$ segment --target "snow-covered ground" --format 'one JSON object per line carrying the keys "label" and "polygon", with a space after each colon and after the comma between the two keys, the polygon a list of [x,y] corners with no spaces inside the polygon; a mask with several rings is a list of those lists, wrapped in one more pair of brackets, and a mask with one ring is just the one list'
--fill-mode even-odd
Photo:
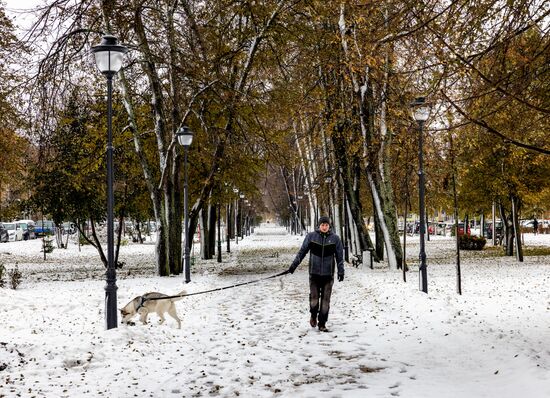
{"label": "snow-covered ground", "polygon": [[[427,243],[429,294],[418,292],[418,272],[413,260],[418,258],[418,238],[407,237],[407,256],[412,267],[405,284],[400,274],[377,265],[374,270],[347,267],[345,281],[334,285],[328,334],[309,327],[307,266],[306,259],[294,274],[239,287],[185,298],[175,304],[184,323],[181,330],[171,318],[159,326],[154,314],[149,325],[122,326],[108,331],[104,330],[104,283],[102,267],[93,248],[70,245],[68,249],[55,249],[44,262],[39,241],[0,243],[0,261],[9,270],[17,263],[24,276],[19,289],[0,288],[0,397],[197,397],[201,396],[248,397],[386,397],[440,398],[458,397],[541,398],[550,396],[550,295],[550,257],[527,257],[521,265],[512,258],[484,256],[465,252],[462,260],[463,296],[456,295],[452,239],[436,237]],[[119,308],[137,295],[153,290],[173,295],[179,291],[196,292],[263,278],[287,269],[303,237],[288,235],[280,227],[264,226],[237,244],[231,241],[231,254],[223,253],[223,262],[197,260],[190,284],[184,285],[182,276],[165,278],[154,276],[154,244],[123,246],[120,260],[126,264],[117,274]],[[550,245],[550,235],[524,235],[527,245]]]}

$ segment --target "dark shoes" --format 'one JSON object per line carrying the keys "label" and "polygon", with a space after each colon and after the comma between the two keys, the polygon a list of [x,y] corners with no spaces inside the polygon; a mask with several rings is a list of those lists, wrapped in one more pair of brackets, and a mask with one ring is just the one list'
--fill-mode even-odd
{"label": "dark shoes", "polygon": [[[311,327],[315,328],[317,325],[317,317],[316,317],[312,315],[310,318],[310,323]],[[323,325],[324,326],[319,325],[319,331],[322,332],[329,332],[329,330]]]}
{"label": "dark shoes", "polygon": [[312,327],[316,327],[317,325],[317,321],[316,317],[311,316],[310,321],[311,328]]}

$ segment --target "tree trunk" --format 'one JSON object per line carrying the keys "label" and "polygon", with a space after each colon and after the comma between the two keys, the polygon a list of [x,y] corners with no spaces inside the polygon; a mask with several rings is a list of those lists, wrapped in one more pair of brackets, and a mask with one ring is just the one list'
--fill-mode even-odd
{"label": "tree trunk", "polygon": [[516,247],[516,258],[518,262],[523,262],[523,256],[522,243],[520,237],[519,212],[521,204],[521,200],[517,195],[511,194],[510,199],[512,207],[512,213],[511,215],[514,234],[516,237],[515,243]]}
{"label": "tree trunk", "polygon": [[[385,246],[383,234],[380,221],[378,217],[378,212],[374,212],[374,220],[375,242],[375,249],[376,255],[380,260],[384,260],[384,246]],[[375,208],[375,204],[373,202],[373,208]],[[373,199],[374,202],[374,198]]]}
{"label": "tree trunk", "polygon": [[207,260],[212,258],[210,253],[209,246],[210,242],[209,241],[210,236],[208,227],[209,227],[208,219],[209,207],[207,206],[200,211],[200,228],[201,234],[200,245],[200,249],[201,259]]}
{"label": "tree trunk", "polygon": [[[157,59],[149,47],[149,40],[141,17],[146,11],[144,5],[138,2],[133,14],[130,29],[134,29],[139,59],[149,86],[147,91],[151,96],[152,116],[157,143],[160,174],[160,181],[155,181],[151,167],[141,146],[141,135],[130,99],[130,86],[124,76],[124,71],[120,72],[123,88],[124,103],[130,119],[130,128],[151,197],[156,220],[158,224],[156,252],[157,268],[158,274],[163,276],[182,271],[181,247],[181,205],[178,201],[178,191],[182,186],[173,179],[179,174],[176,168],[172,167],[175,155],[175,142],[174,131],[186,120],[195,97],[188,103],[189,109],[184,113],[179,110],[181,100],[178,96],[185,91],[180,88],[181,77],[177,76],[180,72],[175,61],[180,57],[176,41],[176,28],[174,17],[178,1],[163,9],[162,21],[168,47],[167,58],[167,75],[169,87],[164,86],[158,72]],[[256,26],[253,35],[245,38],[247,45],[243,57],[234,57],[240,61],[229,69],[233,75],[231,87],[227,89],[229,93],[226,114],[226,126],[223,132],[219,135],[209,174],[205,179],[200,193],[189,214],[189,235],[186,240],[191,248],[193,235],[197,228],[199,215],[203,205],[210,197],[224,152],[228,137],[232,134],[235,115],[240,101],[246,92],[246,87],[262,42],[276,22],[281,12],[285,10],[286,1],[280,1],[264,20],[262,26]],[[194,37],[190,41],[192,48],[201,59],[205,59],[205,48],[191,8],[187,2],[182,2],[182,6]],[[114,32],[110,24],[114,11],[113,2],[101,1],[101,7],[107,32]]]}
{"label": "tree trunk", "polygon": [[[381,204],[381,213],[383,223],[380,228],[383,234],[389,262],[392,269],[397,269],[401,267],[403,259],[402,249],[399,237],[397,214],[397,208],[395,204],[394,193],[393,187],[391,181],[391,156],[390,149],[392,145],[392,134],[388,133],[387,120],[386,118],[390,91],[390,70],[393,68],[391,62],[393,50],[392,44],[390,43],[385,45],[385,65],[382,86],[380,96],[381,96],[379,110],[380,115],[379,120],[379,136],[380,146],[377,156],[378,164],[376,181],[379,181],[378,188]],[[374,101],[371,95],[371,91],[367,89],[367,101]],[[374,119],[372,114],[369,119]],[[374,106],[368,106],[370,110]]]}
{"label": "tree trunk", "polygon": [[504,239],[505,243],[505,254],[508,256],[514,256],[514,232],[512,223],[511,216],[507,216],[506,210],[501,202],[499,202],[499,208],[502,222],[503,226]]}
{"label": "tree trunk", "polygon": [[[351,216],[350,222],[356,226],[361,253],[366,250],[373,247],[372,243],[363,219],[362,208],[359,197],[360,168],[358,165],[358,159],[349,159],[346,149],[343,133],[344,125],[335,126],[335,130],[332,135],[333,144],[335,149],[334,153],[342,175],[343,188]],[[375,256],[376,261],[380,260]]]}
{"label": "tree trunk", "polygon": [[231,208],[231,203],[230,203],[225,206],[226,210],[225,230],[226,238],[226,253],[230,253],[231,249],[230,248],[230,244],[232,227]]}
{"label": "tree trunk", "polygon": [[[152,99],[152,108],[155,122],[154,129],[156,137],[161,171],[161,179],[158,185],[155,181],[141,141],[141,136],[131,99],[129,83],[125,76],[124,71],[119,72],[122,89],[123,102],[129,118],[129,126],[134,138],[135,149],[141,164],[145,179],[152,201],[153,209],[158,226],[156,248],[157,273],[161,276],[182,273],[181,230],[181,206],[179,198],[180,183],[176,180],[179,175],[179,170],[175,161],[175,137],[169,133],[164,112],[164,99],[163,88],[145,30],[142,19],[143,8],[139,7],[135,11],[133,24],[139,44],[138,48],[144,60],[143,67],[149,86]],[[112,9],[108,2],[102,2],[103,17],[108,31],[112,31],[110,24]],[[178,115],[176,104],[171,115]],[[169,45],[172,50],[175,44],[169,38]],[[173,24],[173,20],[168,16],[167,20],[169,24]],[[177,124],[180,120],[173,120],[173,125]],[[173,26],[167,26],[168,30],[173,30]],[[180,91],[172,87],[171,90]]]}
{"label": "tree trunk", "polygon": [[235,239],[235,211],[234,200],[231,200],[229,205],[228,206],[228,221],[227,219],[228,227],[228,233],[229,239]]}
{"label": "tree trunk", "polygon": [[[402,260],[401,245],[397,229],[396,210],[393,200],[393,193],[387,176],[389,168],[389,163],[384,164],[384,158],[386,151],[384,141],[389,139],[385,132],[386,93],[382,93],[380,100],[384,105],[379,109],[383,116],[379,134],[375,134],[375,104],[371,72],[368,65],[362,65],[361,74],[352,68],[348,69],[352,87],[355,105],[352,110],[352,114],[359,122],[363,139],[364,157],[364,167],[374,204],[374,210],[377,214],[384,240],[388,257],[388,262],[391,269],[396,269]],[[345,17],[345,3],[341,3],[339,25],[343,52],[346,60],[351,59],[347,36],[348,29]]]}
{"label": "tree trunk", "polygon": [[216,232],[217,214],[215,205],[209,204],[208,227],[209,235],[208,244],[209,248],[210,258],[213,258],[216,254]]}
{"label": "tree trunk", "polygon": [[462,293],[461,267],[460,248],[460,241],[458,233],[458,219],[459,215],[458,200],[458,196],[456,186],[456,175],[457,173],[455,161],[455,155],[452,135],[453,134],[449,133],[449,144],[451,165],[452,179],[453,203],[454,210],[455,228],[456,232],[455,237],[455,250],[456,272],[456,284],[457,292],[460,296]]}

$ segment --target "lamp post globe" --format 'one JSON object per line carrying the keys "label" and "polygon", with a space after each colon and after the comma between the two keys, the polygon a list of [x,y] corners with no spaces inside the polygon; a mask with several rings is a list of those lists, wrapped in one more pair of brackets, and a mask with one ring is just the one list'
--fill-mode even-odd
{"label": "lamp post globe", "polygon": [[114,222],[113,165],[112,126],[112,79],[121,68],[122,66],[124,55],[128,50],[125,46],[118,44],[117,38],[111,35],[103,35],[101,42],[97,45],[92,47],[91,52],[95,58],[96,64],[99,70],[107,79],[107,111],[108,123],[106,156],[107,168],[107,264],[105,293],[106,291],[105,305],[106,329],[116,328],[117,324],[116,269],[114,262]]}
{"label": "lamp post globe", "polygon": [[189,128],[188,126],[183,126],[178,129],[178,130],[176,134],[179,144],[183,146],[184,148],[188,148],[192,143],[194,134]]}
{"label": "lamp post globe", "polygon": [[412,109],[413,118],[419,123],[424,122],[429,118],[431,107],[426,101],[425,97],[417,97],[411,105]]}
{"label": "lamp post globe", "polygon": [[193,140],[193,132],[186,126],[182,126],[177,130],[176,134],[179,144],[184,147],[184,252],[183,263],[186,283],[190,283],[190,251],[188,227],[188,150]]}
{"label": "lamp post globe", "polygon": [[112,77],[114,75],[121,69],[124,55],[128,50],[125,46],[118,44],[117,37],[107,34],[102,37],[100,44],[96,45],[91,48],[91,53],[94,54],[97,67],[102,74]]}
{"label": "lamp post globe", "polygon": [[418,173],[419,179],[419,196],[420,238],[420,251],[419,255],[420,259],[419,276],[419,289],[425,293],[428,293],[427,276],[427,269],[425,245],[426,222],[425,205],[425,177],[423,169],[423,130],[424,124],[428,118],[430,113],[430,106],[426,102],[424,97],[417,97],[411,105],[413,118],[415,119],[418,124],[418,159],[419,169]]}

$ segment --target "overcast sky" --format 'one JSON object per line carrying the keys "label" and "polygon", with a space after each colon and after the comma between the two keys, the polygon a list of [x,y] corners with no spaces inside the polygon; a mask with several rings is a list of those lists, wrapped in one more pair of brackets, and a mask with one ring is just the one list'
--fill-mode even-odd
{"label": "overcast sky", "polygon": [[34,20],[34,17],[28,13],[28,10],[45,3],[51,0],[2,0],[6,7],[5,6],[6,15],[13,21],[16,26],[18,36],[22,36],[22,32],[29,28],[32,24]]}
{"label": "overcast sky", "polygon": [[32,7],[32,6],[40,4],[42,2],[39,0],[4,0],[5,5],[6,3],[6,8],[11,9],[27,9]]}

